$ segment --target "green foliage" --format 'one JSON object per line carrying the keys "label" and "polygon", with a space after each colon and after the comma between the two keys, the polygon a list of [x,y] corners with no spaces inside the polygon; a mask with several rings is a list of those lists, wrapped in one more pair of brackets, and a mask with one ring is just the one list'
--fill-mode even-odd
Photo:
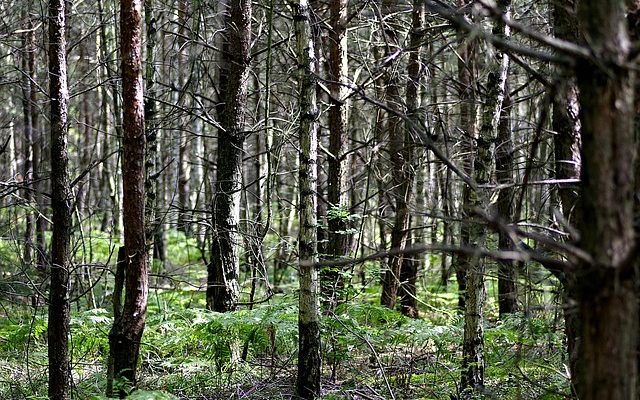
{"label": "green foliage", "polygon": [[[272,300],[253,309],[223,314],[206,311],[203,291],[159,279],[149,296],[148,317],[141,351],[140,390],[128,397],[134,399],[217,398],[244,387],[255,388],[257,382],[269,382],[282,376],[290,381],[294,377],[297,348],[297,298],[292,295],[277,295]],[[422,319],[410,319],[379,305],[380,287],[375,284],[380,273],[380,262],[368,262],[361,266],[369,283],[363,286],[358,282],[346,289],[349,300],[321,318],[324,371],[325,379],[335,376],[340,384],[327,385],[326,399],[352,399],[351,391],[370,390],[371,397],[390,397],[389,390],[399,399],[430,398],[437,399],[457,396],[462,337],[462,316],[455,310],[458,298],[455,284],[444,287],[433,283],[439,281],[439,270],[428,270],[418,296]],[[545,309],[498,319],[495,302],[490,300],[487,309],[488,322],[486,326],[487,392],[484,398],[517,399],[560,399],[570,391],[563,365],[563,333],[556,316]],[[46,398],[46,308],[33,309],[16,305],[5,311],[6,316],[0,320],[0,398],[22,399]],[[105,368],[108,352],[108,334],[112,321],[110,309],[73,311],[71,346],[75,397],[101,400],[106,386]],[[187,282],[202,280],[205,273],[194,241],[185,241],[182,233],[172,232],[169,243],[170,264],[183,263],[178,267]],[[116,244],[105,235],[91,234],[92,246],[84,246],[83,251],[91,250],[93,259],[105,261]],[[536,304],[549,304],[553,297],[553,281],[543,280],[531,300],[530,310],[536,310]],[[273,390],[255,398],[288,398],[292,393],[281,392],[290,383],[272,385]],[[495,283],[490,278],[487,287],[492,300]],[[289,292],[295,293],[293,280]]]}
{"label": "green foliage", "polygon": [[170,394],[158,391],[149,391],[137,390],[127,397],[128,400],[177,400],[178,398]]}
{"label": "green foliage", "polygon": [[109,262],[115,264],[117,257],[118,249],[122,244],[119,240],[119,238],[108,233],[97,230],[95,230],[84,236],[82,240],[74,245],[74,256],[76,260],[84,260],[91,263],[105,263]]}
{"label": "green foliage", "polygon": [[196,239],[193,237],[186,237],[184,233],[177,230],[169,230],[167,233],[167,238],[166,245],[168,250],[167,255],[169,262],[173,265],[185,266],[201,262],[200,261],[202,256],[200,250],[197,245]]}

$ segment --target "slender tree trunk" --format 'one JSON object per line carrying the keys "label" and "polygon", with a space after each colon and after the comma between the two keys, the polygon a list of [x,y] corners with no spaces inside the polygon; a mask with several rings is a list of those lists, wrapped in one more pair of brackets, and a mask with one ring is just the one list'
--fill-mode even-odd
{"label": "slender tree trunk", "polygon": [[[552,127],[555,132],[554,141],[555,175],[556,179],[580,179],[581,149],[578,90],[574,71],[566,67],[559,67],[559,85],[553,101]],[[558,275],[562,285],[563,310],[565,322],[565,331],[572,382],[575,387],[579,365],[578,360],[580,355],[578,338],[579,332],[579,319],[577,307],[573,306],[576,300],[573,291],[575,287],[574,274],[566,274]],[[561,2],[554,2],[552,11],[554,35],[561,39],[577,42],[578,36],[576,13],[576,2],[572,0]],[[568,184],[561,184],[558,189],[558,194],[565,224],[571,225],[575,224],[579,212],[579,199],[577,186]]]}
{"label": "slender tree trunk", "polygon": [[590,62],[581,59],[576,68],[580,99],[580,117],[582,125],[582,179],[579,227],[581,248],[591,256],[592,262],[581,262],[576,271],[576,293],[579,306],[581,363],[576,382],[577,393],[581,400],[617,400],[637,398],[638,303],[636,281],[637,260],[633,254],[636,241],[634,229],[634,165],[637,145],[633,130],[634,110],[634,73],[626,67],[631,47],[626,25],[622,22],[628,9],[624,0],[609,1],[581,0],[578,6],[579,25],[587,38],[597,60]]}
{"label": "slender tree trunk", "polygon": [[[417,258],[410,256],[403,257],[400,278],[402,284],[399,289],[399,293],[402,309],[402,314],[411,318],[418,318],[419,314],[417,298],[417,291],[416,284],[418,272],[419,261]],[[412,236],[410,233],[406,242],[411,246],[412,240]]]}
{"label": "slender tree trunk", "polygon": [[[414,0],[412,12],[412,26],[410,34],[410,48],[409,63],[407,67],[408,79],[406,90],[406,103],[407,115],[412,123],[418,126],[420,119],[418,113],[420,102],[421,54],[422,31],[425,21],[425,8],[423,0]],[[416,284],[419,262],[411,257],[403,257],[400,276],[401,286],[400,294],[403,314],[414,318],[418,316],[416,292]],[[405,195],[407,207],[412,199],[412,187],[415,176],[414,145],[411,126],[405,126],[403,149],[400,154],[404,158],[403,177],[406,187]],[[409,217],[405,225],[406,244],[410,245],[412,240],[411,235],[408,231],[411,224]]]}
{"label": "slender tree trunk", "polygon": [[[30,89],[30,102],[33,154],[32,174],[34,195],[36,207],[35,228],[36,244],[35,249],[37,253],[37,266],[42,269],[46,264],[46,251],[45,232],[47,223],[45,216],[44,185],[42,181],[41,172],[43,161],[42,157],[43,153],[42,149],[44,138],[39,126],[39,118],[41,111],[38,107],[38,87],[33,83],[37,80],[36,59],[36,31],[32,30],[30,37],[31,47],[29,52],[28,65],[28,72],[31,80]],[[34,29],[32,21],[31,23],[31,29]]]}
{"label": "slender tree trunk", "polygon": [[33,64],[32,60],[35,56],[35,36],[33,24],[31,18],[27,16],[28,10],[26,7],[24,17],[28,19],[27,32],[23,33],[21,61],[22,67],[24,72],[22,85],[23,105],[23,113],[24,135],[22,143],[22,151],[24,160],[22,173],[24,186],[23,197],[26,204],[25,211],[25,224],[23,258],[25,264],[30,264],[33,260],[33,241],[35,230],[33,207],[33,156],[32,152],[33,144],[33,123],[32,118],[35,114],[32,109],[35,105],[31,101],[33,75],[30,68]]}
{"label": "slender tree trunk", "polygon": [[69,93],[67,84],[65,0],[49,0],[49,89],[51,113],[51,182],[52,186],[51,197],[53,213],[53,225],[51,263],[51,284],[49,298],[48,326],[49,398],[54,399],[69,399],[70,369],[68,350],[68,342],[70,330],[69,278],[70,258],[71,214],[72,195],[69,184],[68,157],[67,145],[68,139],[68,111]]}
{"label": "slender tree trunk", "polygon": [[[299,257],[302,262],[312,262],[317,260],[317,227],[316,216],[317,152],[318,110],[316,102],[316,61],[313,36],[310,21],[310,8],[307,0],[300,0],[294,7],[294,15],[298,62],[298,71],[300,90],[299,106],[300,118],[299,139],[300,143],[299,162],[299,182],[300,186],[299,211],[300,228],[299,233]],[[300,269],[299,320],[298,318],[299,336],[298,363],[296,390],[298,397],[305,399],[314,399],[320,395],[321,356],[319,317],[319,291],[318,272],[316,267],[300,263]]]}
{"label": "slender tree trunk", "polygon": [[[496,180],[499,185],[506,185],[499,191],[496,211],[500,219],[508,223],[513,220],[512,200],[513,196],[513,148],[509,116],[510,104],[507,82],[509,71],[509,56],[496,49],[496,53],[491,63],[487,84],[487,99],[485,107],[486,123],[490,121],[491,125],[484,124],[483,128],[494,141],[495,152]],[[518,311],[516,284],[517,280],[516,262],[499,262],[498,267],[498,303],[500,316]],[[493,28],[493,34],[504,39],[510,36],[509,29],[502,20],[495,20]],[[498,245],[499,249],[507,250],[513,247],[510,238],[503,232],[498,232]],[[508,19],[511,15],[511,0],[498,0],[497,5],[500,10]]]}
{"label": "slender tree trunk", "polygon": [[[145,134],[143,89],[141,51],[141,22],[142,0],[122,0],[120,17],[122,62],[121,66],[123,91],[123,157],[122,167],[123,187],[123,207],[125,266],[125,297],[121,315],[116,318],[109,334],[110,354],[113,361],[113,376],[108,379],[124,379],[132,388],[137,386],[136,374],[141,341],[146,319],[148,288],[148,256],[145,235]],[[120,398],[125,396],[126,387],[120,390]]]}
{"label": "slender tree trunk", "polygon": [[[117,78],[110,59],[109,46],[109,33],[106,28],[114,25],[111,21],[103,20],[105,13],[104,3],[103,0],[97,0],[98,11],[101,19],[100,24],[100,53],[103,60],[107,79],[110,83],[112,103],[112,112],[114,119],[114,129],[116,138],[121,138],[123,135],[122,129],[123,125],[121,113],[120,96]],[[108,183],[109,195],[111,202],[111,225],[113,230],[112,234],[119,235],[122,231],[122,198],[119,184],[116,180],[114,171],[120,161],[120,153],[112,165],[109,160],[105,163],[104,174],[105,181]],[[109,135],[105,135],[105,153],[111,146],[107,146],[110,141]],[[106,102],[104,107],[108,109]],[[103,118],[107,118],[106,114]]]}
{"label": "slender tree trunk", "polygon": [[226,40],[223,45],[222,66],[220,73],[220,90],[223,101],[218,114],[222,119],[222,127],[219,131],[218,142],[216,191],[214,195],[212,252],[208,270],[207,305],[209,309],[221,312],[236,310],[240,295],[239,284],[239,228],[242,174],[243,149],[246,135],[244,124],[245,123],[251,40],[251,18],[252,6],[250,0],[231,0],[225,22]]}
{"label": "slender tree trunk", "polygon": [[[178,180],[177,184],[178,196],[178,208],[177,229],[188,235],[190,232],[190,223],[191,203],[190,198],[191,184],[191,146],[189,129],[179,128],[178,153]],[[186,93],[189,77],[186,75],[189,70],[189,59],[186,47],[192,45],[187,43],[186,39],[189,35],[188,29],[188,19],[190,14],[189,5],[190,2],[185,0],[178,0],[178,35],[177,39],[178,49],[177,61],[179,89],[175,92],[176,104],[187,104],[187,98]],[[180,120],[186,125],[187,123],[184,117]]]}
{"label": "slender tree trunk", "polygon": [[[395,209],[394,221],[391,233],[391,249],[401,251],[406,249],[409,224],[409,204],[412,191],[413,177],[411,136],[408,129],[404,129],[400,117],[402,100],[400,94],[400,85],[397,77],[390,65],[385,74],[385,83],[386,89],[385,98],[389,111],[387,118],[387,130],[389,137],[389,152],[392,171],[392,184],[391,193],[393,198]],[[403,255],[397,254],[389,257],[388,266],[383,278],[383,285],[381,299],[381,304],[392,309],[396,306]],[[395,30],[387,20],[381,28],[387,45],[386,57],[392,57],[399,48],[399,39]],[[390,14],[394,11],[395,2],[390,0],[383,0],[382,5],[383,13]]]}
{"label": "slender tree trunk", "polygon": [[[514,182],[513,176],[514,160],[514,151],[511,130],[510,114],[511,102],[508,92],[508,88],[505,88],[505,97],[498,127],[495,159],[496,157],[496,179],[498,184],[505,186],[499,191],[497,203],[497,211],[499,218],[503,221],[510,222],[514,220],[514,213],[513,200],[514,192],[512,186]],[[498,265],[498,306],[500,315],[511,314],[518,311],[517,282],[517,271],[518,263],[511,261],[500,261]],[[508,235],[501,231],[498,235],[498,249],[508,250],[514,247]]]}
{"label": "slender tree trunk", "polygon": [[[458,79],[460,87],[458,96],[460,101],[460,128],[462,132],[462,145],[463,159],[461,164],[464,171],[468,176],[473,176],[474,172],[475,154],[476,118],[476,96],[475,81],[477,74],[477,43],[471,38],[468,42],[462,44],[460,51],[460,57],[458,61]],[[469,255],[460,254],[455,256],[452,262],[455,268],[459,294],[458,309],[465,311],[465,295],[467,288],[467,272],[470,267],[471,260]],[[471,189],[465,184],[462,190],[462,208],[461,212],[462,220],[460,224],[460,246],[466,246],[470,244],[471,224],[467,217],[467,210],[471,210]]]}
{"label": "slender tree trunk", "polygon": [[146,44],[146,60],[145,71],[146,99],[144,105],[146,147],[145,174],[145,233],[150,257],[149,261],[151,265],[155,251],[154,241],[159,223],[157,216],[158,199],[157,195],[158,177],[157,171],[158,149],[158,134],[156,118],[157,107],[155,98],[157,94],[156,87],[157,70],[156,65],[157,21],[154,11],[154,0],[144,0],[144,5],[146,32],[147,39]]}
{"label": "slender tree trunk", "polygon": [[[328,69],[330,82],[329,111],[329,144],[327,185],[327,198],[331,208],[327,214],[328,234],[328,243],[327,254],[332,257],[339,257],[346,256],[349,252],[352,236],[349,232],[349,193],[347,189],[349,161],[347,136],[348,120],[347,116],[348,108],[346,82],[348,70],[347,51],[347,26],[348,0],[331,0],[329,4],[330,12],[329,55]],[[345,284],[343,275],[339,269],[325,269],[322,274],[323,290],[329,308],[334,308],[340,301]]]}
{"label": "slender tree trunk", "polygon": [[[483,258],[467,255],[458,255],[456,271],[463,300],[464,323],[463,354],[460,388],[465,391],[481,392],[484,388],[484,371],[485,367],[484,350],[483,308],[485,300],[484,275],[485,267]],[[464,136],[463,140],[466,161],[463,166],[466,173],[473,176],[478,185],[488,184],[491,176],[491,158],[490,154],[491,138],[485,136],[491,133],[491,126],[485,128],[481,135],[476,135],[476,98],[475,89],[477,73],[476,69],[477,45],[473,38],[463,46],[459,63],[459,77],[461,88],[460,123]],[[463,189],[462,209],[463,221],[461,225],[461,246],[484,247],[487,232],[475,216],[475,209],[482,206],[483,192],[465,185]],[[492,116],[487,105],[484,124]]]}

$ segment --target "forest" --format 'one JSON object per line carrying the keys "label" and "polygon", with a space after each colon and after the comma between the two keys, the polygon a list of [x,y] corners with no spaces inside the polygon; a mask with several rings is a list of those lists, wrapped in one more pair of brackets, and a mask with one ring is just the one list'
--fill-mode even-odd
{"label": "forest", "polygon": [[640,398],[640,222],[640,81],[640,2],[625,0],[544,0],[4,0],[0,2],[0,399],[353,399],[528,399],[635,400]]}

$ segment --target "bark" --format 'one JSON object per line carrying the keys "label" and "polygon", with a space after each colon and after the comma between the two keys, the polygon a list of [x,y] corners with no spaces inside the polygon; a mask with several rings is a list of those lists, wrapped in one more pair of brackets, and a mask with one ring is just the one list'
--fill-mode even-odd
{"label": "bark", "polygon": [[49,397],[53,399],[69,399],[70,369],[68,350],[68,340],[70,327],[69,280],[70,256],[71,212],[72,193],[69,186],[70,182],[68,166],[68,111],[69,93],[67,83],[65,2],[61,0],[49,0],[49,90],[51,113],[51,198],[53,213],[53,224],[51,262],[51,284],[49,298],[48,325]]}
{"label": "bark", "polygon": [[[511,99],[506,88],[505,98],[498,128],[496,152],[496,178],[498,185],[505,185],[498,194],[497,211],[499,218],[503,221],[510,222],[514,220],[514,209],[513,204],[514,192],[512,186],[514,182],[513,176],[514,166],[514,152],[510,118]],[[517,271],[518,263],[511,261],[500,261],[498,265],[498,301],[499,315],[511,314],[518,311],[517,290]],[[512,240],[501,230],[498,234],[498,249],[508,250],[513,248]]]}
{"label": "bark", "polygon": [[[492,124],[483,127],[491,138],[496,138],[493,144],[495,155],[495,171],[497,184],[505,187],[499,190],[496,210],[499,219],[508,223],[514,219],[512,183],[514,183],[513,175],[514,165],[513,147],[509,115],[510,111],[510,102],[507,84],[509,69],[509,56],[496,49],[496,53],[492,61],[487,83],[488,97],[485,108],[486,121]],[[517,294],[517,265],[513,262],[506,261],[498,263],[498,306],[500,316],[518,311]],[[500,20],[496,20],[493,27],[493,34],[504,39],[510,36],[509,28]],[[498,232],[498,248],[502,250],[509,250],[514,246],[511,240],[504,232]],[[508,19],[511,15],[511,0],[501,0],[496,4]]]}
{"label": "bark", "polygon": [[223,101],[218,113],[222,120],[222,127],[219,131],[218,139],[217,170],[212,226],[213,230],[211,260],[208,268],[207,307],[212,310],[222,312],[236,310],[239,297],[239,231],[243,150],[246,134],[244,125],[247,109],[246,104],[247,100],[251,37],[251,16],[252,6],[250,0],[231,0],[225,18],[225,29],[226,39],[223,45],[222,65],[220,73],[220,90]]}
{"label": "bark", "polygon": [[[402,283],[399,289],[399,293],[401,302],[401,310],[403,315],[412,318],[418,318],[419,314],[417,298],[417,290],[416,285],[419,261],[415,256],[405,256],[402,261],[403,262],[401,270],[400,279]],[[413,242],[410,234],[407,242],[410,244]]]}
{"label": "bark", "polygon": [[[474,173],[476,124],[476,98],[475,81],[477,74],[477,43],[472,39],[467,42],[463,43],[459,52],[458,71],[460,110],[459,122],[462,133],[462,145],[463,159],[461,163],[464,172],[471,177]],[[458,286],[459,296],[458,307],[460,311],[465,311],[465,294],[467,289],[466,274],[471,260],[469,255],[461,254],[454,256],[452,263],[455,269]],[[466,216],[471,204],[471,190],[466,184],[462,190],[462,208],[461,212],[462,220],[460,224],[460,246],[466,246],[470,245],[471,223]]]}
{"label": "bark", "polygon": [[38,97],[38,88],[33,83],[36,79],[37,74],[36,65],[36,51],[35,30],[31,39],[32,48],[29,54],[29,72],[31,79],[30,92],[32,140],[33,148],[33,186],[37,211],[35,219],[35,226],[37,261],[38,268],[43,269],[47,262],[45,235],[45,231],[47,226],[45,215],[44,185],[42,181],[41,172],[43,161],[43,143],[44,139],[38,123],[41,110],[37,107]]}
{"label": "bark", "polygon": [[[555,177],[559,179],[580,179],[581,157],[580,153],[581,145],[578,93],[574,70],[561,66],[558,71],[558,79],[559,83],[553,101],[552,128],[555,132],[554,139]],[[576,295],[570,292],[575,288],[574,274],[563,274],[559,275],[562,286],[563,311],[565,322],[565,332],[572,382],[575,386],[578,373],[580,353],[578,308],[573,306]],[[576,1],[568,0],[562,3],[553,2],[553,25],[554,35],[561,39],[577,42],[578,36],[576,14]],[[579,213],[579,198],[577,188],[570,185],[559,185],[558,190],[558,195],[565,223],[571,226],[575,223]],[[574,242],[578,238],[571,238]]]}
{"label": "bark", "polygon": [[33,90],[32,85],[33,75],[31,67],[33,66],[33,58],[35,58],[35,36],[32,19],[28,19],[27,31],[23,36],[21,62],[24,73],[22,85],[22,92],[24,135],[22,143],[22,151],[24,160],[22,173],[24,189],[22,195],[26,204],[23,258],[25,264],[31,264],[33,257],[33,241],[35,230],[34,215],[31,209],[34,198],[33,191],[33,121],[32,119],[35,114],[31,108],[36,106],[31,100]]}
{"label": "bark", "polygon": [[[299,259],[306,262],[317,260],[316,188],[317,184],[318,108],[316,102],[316,61],[313,36],[310,21],[310,8],[307,0],[300,0],[294,7],[294,19],[298,61],[298,73],[300,92],[299,103],[300,115],[299,140],[300,144],[299,161],[299,217],[300,223],[298,243]],[[299,334],[298,365],[296,388],[297,396],[304,399],[313,399],[320,396],[321,358],[319,319],[319,291],[318,272],[315,267],[301,264],[299,276],[300,291],[299,296],[299,316],[298,320]]]}
{"label": "bark", "polygon": [[[391,194],[393,198],[395,208],[394,221],[391,233],[391,249],[402,251],[407,245],[409,222],[409,204],[411,200],[413,179],[413,152],[410,133],[408,128],[403,128],[400,117],[402,100],[400,94],[400,83],[392,68],[388,68],[385,74],[385,83],[386,89],[385,98],[390,111],[387,117],[387,130],[389,138],[389,151],[392,173],[392,185]],[[396,305],[403,257],[402,253],[389,257],[388,266],[383,278],[383,285],[381,299],[381,304],[393,309]],[[382,27],[387,47],[386,57],[391,57],[399,48],[399,39],[394,28],[386,25]],[[384,0],[382,4],[383,12],[392,13],[395,1]]]}
{"label": "bark", "polygon": [[[98,12],[101,18],[100,25],[100,55],[103,60],[107,80],[108,80],[111,93],[112,105],[112,112],[114,119],[113,129],[117,138],[123,137],[122,126],[122,112],[120,102],[120,92],[118,87],[116,73],[113,69],[109,55],[108,43],[110,38],[108,34],[107,27],[112,25],[111,21],[103,20],[105,13],[103,0],[97,0]],[[104,181],[108,184],[109,197],[111,204],[111,220],[106,223],[111,225],[113,234],[118,235],[122,232],[122,198],[119,185],[116,181],[114,171],[117,167],[117,161],[113,164],[107,160],[103,171]],[[110,147],[110,135],[106,133],[104,149],[106,153]],[[106,110],[108,107],[105,96],[103,102],[105,123],[107,117]],[[105,220],[109,216],[105,214]]]}
{"label": "bark", "polygon": [[145,174],[145,232],[147,243],[147,249],[151,256],[149,262],[152,262],[155,251],[154,241],[159,224],[159,220],[156,220],[158,203],[157,189],[158,183],[157,165],[158,157],[158,134],[156,118],[157,110],[156,98],[157,93],[156,86],[157,73],[156,62],[156,46],[157,40],[156,17],[154,11],[154,0],[144,0],[145,21],[147,38],[146,45],[146,60],[145,71],[146,99],[144,105],[146,147]]}
{"label": "bark", "polygon": [[[144,105],[141,54],[141,22],[142,0],[122,0],[120,18],[122,63],[121,65],[123,92],[123,163],[122,161],[124,244],[126,257],[125,270],[125,296],[121,315],[115,319],[109,335],[110,352],[113,362],[113,376],[109,379],[124,380],[134,388],[137,383],[136,373],[142,335],[145,328],[148,290],[148,256],[145,235],[145,146]],[[126,394],[124,387],[119,393],[121,398]]]}
{"label": "bark", "polygon": [[[421,53],[422,31],[425,21],[425,11],[424,2],[420,0],[414,0],[412,14],[412,26],[409,45],[411,49],[407,70],[408,78],[406,90],[406,103],[407,115],[417,126],[420,122],[418,112],[420,101],[419,93],[421,72]],[[409,256],[402,258],[400,277],[401,284],[400,293],[403,314],[414,318],[418,316],[416,292],[416,284],[419,261]],[[406,204],[408,205],[412,199],[412,187],[415,177],[414,154],[411,127],[405,125],[403,148],[400,153],[404,157],[403,174],[402,179],[404,179]],[[395,220],[405,225],[405,247],[411,244],[411,236],[408,230],[411,224],[407,214],[407,222]]]}
{"label": "bark", "polygon": [[[178,210],[177,229],[189,235],[190,231],[190,212],[191,207],[190,194],[191,168],[191,155],[188,129],[179,129],[178,154]],[[178,82],[181,90],[175,91],[176,104],[185,103],[188,77],[187,72],[189,69],[189,61],[186,38],[190,35],[187,28],[189,13],[189,2],[185,0],[178,0],[178,35],[177,39],[178,49],[177,61],[178,75]],[[188,122],[182,119],[182,123],[186,125]]]}
{"label": "bark", "polygon": [[580,367],[577,373],[576,386],[578,397],[582,400],[636,399],[637,395],[638,306],[635,282],[635,259],[627,260],[634,250],[634,165],[636,150],[633,127],[634,105],[634,73],[626,67],[631,46],[625,21],[626,2],[622,0],[603,2],[595,0],[581,0],[578,7],[579,24],[596,58],[593,62],[585,60],[577,64],[576,73],[580,97],[580,117],[582,125],[582,175],[580,217],[578,224],[581,236],[579,244],[591,257],[593,261],[578,263],[576,279],[576,296],[579,306],[581,347]]}
{"label": "bark", "polygon": [[[555,175],[557,179],[579,179],[581,159],[580,152],[580,129],[578,95],[578,90],[575,80],[574,71],[564,67],[559,67],[559,81],[553,101],[552,127],[555,132],[554,139]],[[567,0],[561,3],[553,2],[553,24],[554,36],[569,41],[578,41],[575,0]],[[578,193],[576,188],[569,185],[561,185],[558,190],[562,212],[566,223],[570,224],[577,214],[576,208],[578,200]]]}
{"label": "bark", "polygon": [[[329,111],[329,144],[327,185],[327,199],[332,209],[327,213],[328,235],[328,245],[327,252],[330,257],[340,257],[348,255],[351,244],[352,236],[348,231],[350,226],[348,217],[349,203],[349,193],[347,189],[349,164],[348,137],[348,107],[347,96],[348,92],[346,88],[348,68],[347,55],[347,24],[348,0],[332,0],[329,4],[330,12],[329,54],[328,69],[330,82]],[[334,308],[340,301],[345,284],[343,275],[339,269],[324,269],[322,278],[324,295],[328,303],[328,308]]]}
{"label": "bark", "polygon": [[[461,101],[461,126],[465,133],[469,161],[464,170],[473,177],[478,186],[477,191],[465,185],[463,192],[462,212],[465,219],[462,224],[461,244],[473,247],[484,247],[487,234],[486,228],[475,214],[475,209],[485,207],[487,192],[486,186],[491,182],[493,165],[492,148],[495,143],[496,111],[499,99],[495,93],[489,93],[485,100],[481,129],[477,136],[475,128],[475,97],[474,88],[476,84],[474,43],[470,42],[465,47],[459,67],[459,77],[462,84]],[[484,350],[484,305],[486,296],[484,284],[485,260],[481,257],[467,255],[459,257],[458,274],[464,274],[465,289],[464,294],[464,331],[462,355],[461,391],[483,392],[484,387],[484,371],[485,367]]]}

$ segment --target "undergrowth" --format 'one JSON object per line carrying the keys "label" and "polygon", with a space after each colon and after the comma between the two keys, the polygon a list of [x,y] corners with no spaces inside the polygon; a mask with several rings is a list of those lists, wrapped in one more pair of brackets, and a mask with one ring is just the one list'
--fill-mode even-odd
{"label": "undergrowth", "polygon": [[[135,399],[191,398],[289,398],[293,393],[297,339],[297,303],[294,295],[279,295],[272,303],[234,313],[220,314],[200,308],[165,308],[151,303],[141,356],[141,390],[129,398]],[[461,317],[454,313],[437,323],[427,319],[408,319],[395,312],[363,300],[339,306],[336,312],[322,317],[325,399],[351,398],[358,394],[374,398],[436,399],[457,397],[462,329]],[[556,323],[543,314],[534,318],[515,315],[486,326],[487,373],[486,398],[507,399],[559,399],[568,394],[567,380],[563,373],[561,356],[562,338]],[[42,312],[12,309],[11,318],[0,319],[0,399],[29,399],[46,398],[46,316]],[[100,399],[105,390],[105,368],[108,351],[108,333],[112,320],[108,309],[96,309],[75,313],[72,318],[72,362],[75,399]],[[171,299],[175,294],[169,291],[158,293],[159,299]]]}
{"label": "undergrowth", "polygon": [[[206,311],[203,289],[198,285],[206,276],[195,240],[185,241],[182,233],[169,234],[169,258],[164,266],[155,264],[149,300],[149,310],[140,359],[140,390],[130,395],[130,399],[288,399],[294,398],[297,351],[297,298],[294,284],[280,285],[284,292],[276,295],[267,303],[232,313],[223,314]],[[399,313],[377,305],[380,288],[376,285],[349,287],[348,301],[322,316],[323,399],[450,399],[458,397],[463,317],[456,311],[457,295],[453,289],[428,283],[438,281],[437,276],[424,276],[419,301],[420,319],[408,319]],[[498,319],[495,301],[488,301],[485,330],[486,382],[485,399],[563,399],[571,397],[564,365],[564,338],[561,321],[553,304],[554,285],[547,283],[529,290],[527,312]],[[32,289],[22,285],[24,275],[38,277],[37,272],[21,268],[10,241],[0,241],[0,265],[3,271],[0,288],[9,288],[0,297],[0,399],[47,399],[46,306],[41,302],[28,303],[29,296],[15,297]],[[71,324],[71,354],[74,399],[105,399],[108,334],[113,320],[109,309],[112,278],[110,271],[96,287],[97,308],[91,310],[86,303],[74,303]],[[76,258],[95,265],[106,265],[118,243],[104,234],[93,233],[84,237],[85,244],[76,246]],[[379,267],[370,262],[362,267],[368,277],[379,277]],[[495,279],[487,279],[488,299],[495,299]],[[282,280],[295,283],[295,276]]]}

